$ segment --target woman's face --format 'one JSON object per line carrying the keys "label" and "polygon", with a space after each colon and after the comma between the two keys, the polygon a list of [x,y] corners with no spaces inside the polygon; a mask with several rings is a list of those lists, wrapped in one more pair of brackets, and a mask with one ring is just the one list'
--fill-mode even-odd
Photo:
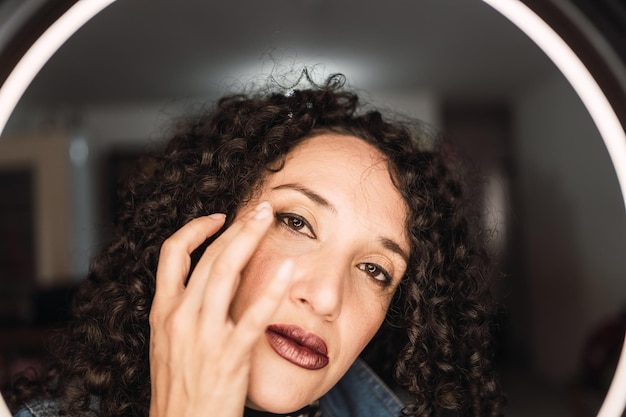
{"label": "woman's face", "polygon": [[260,201],[268,200],[274,208],[275,221],[242,274],[241,282],[231,308],[231,315],[235,322],[255,299],[256,295],[274,276],[281,263],[289,257],[295,262],[293,281],[287,297],[280,306],[270,326],[253,350],[247,405],[253,408],[276,412],[291,412],[319,398],[337,383],[374,335],[382,323],[394,292],[406,269],[409,246],[405,229],[406,205],[391,180],[386,160],[380,152],[359,138],[335,134],[323,134],[306,140],[288,154],[283,170],[267,176],[259,196],[240,211],[242,216]]}

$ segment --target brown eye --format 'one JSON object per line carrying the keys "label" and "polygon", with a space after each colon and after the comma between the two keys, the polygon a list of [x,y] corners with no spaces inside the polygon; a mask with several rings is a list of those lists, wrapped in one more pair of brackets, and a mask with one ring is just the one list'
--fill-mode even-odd
{"label": "brown eye", "polygon": [[288,226],[295,230],[299,230],[304,227],[305,227],[305,223],[301,219],[297,218],[287,218],[286,220],[288,224]]}
{"label": "brown eye", "polygon": [[383,268],[376,264],[370,263],[362,263],[357,266],[360,270],[364,272],[378,283],[382,285],[387,286],[391,285],[392,281],[391,275]]}
{"label": "brown eye", "polygon": [[313,239],[317,238],[310,224],[301,216],[295,214],[289,213],[277,213],[276,218],[279,223],[287,228],[291,231],[305,236]]}

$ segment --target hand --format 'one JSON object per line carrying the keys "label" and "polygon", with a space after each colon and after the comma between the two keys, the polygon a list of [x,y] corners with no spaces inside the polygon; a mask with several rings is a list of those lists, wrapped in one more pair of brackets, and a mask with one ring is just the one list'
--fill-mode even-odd
{"label": "hand", "polygon": [[151,337],[150,346],[151,396],[150,417],[242,416],[245,403],[250,365],[251,349],[265,330],[288,288],[293,267],[290,261],[280,267],[272,284],[260,294],[257,300],[235,324],[229,316],[229,307],[238,286],[240,274],[273,221],[272,209],[268,203],[262,203],[232,225],[206,249],[185,286],[191,263],[190,254],[208,238],[223,226],[225,216],[220,214],[194,219],[166,240],[162,246],[156,276],[156,290],[150,315]]}

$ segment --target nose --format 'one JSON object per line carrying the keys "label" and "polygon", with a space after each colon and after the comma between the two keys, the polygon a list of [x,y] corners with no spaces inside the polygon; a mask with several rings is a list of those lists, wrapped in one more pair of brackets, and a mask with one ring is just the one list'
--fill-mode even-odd
{"label": "nose", "polygon": [[289,295],[292,302],[302,305],[328,321],[335,321],[340,315],[348,283],[349,266],[337,261],[336,257],[331,257],[324,259],[318,257],[305,263],[296,261],[296,268]]}

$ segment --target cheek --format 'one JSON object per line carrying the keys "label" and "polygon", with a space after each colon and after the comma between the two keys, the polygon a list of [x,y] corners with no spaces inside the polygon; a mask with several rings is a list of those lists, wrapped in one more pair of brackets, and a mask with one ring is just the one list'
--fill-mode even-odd
{"label": "cheek", "polygon": [[260,247],[254,254],[244,269],[242,270],[240,282],[230,307],[230,316],[236,323],[251,304],[255,302],[258,298],[258,294],[262,292],[272,275],[271,272],[277,270],[277,257],[272,255],[265,249]]}
{"label": "cheek", "polygon": [[388,304],[381,302],[380,307],[377,302],[375,309],[373,309],[367,314],[363,314],[365,313],[361,304],[351,311],[350,317],[346,317],[344,322],[343,337],[353,344],[357,357],[377,332],[382,324],[386,316],[386,309],[383,307]]}

